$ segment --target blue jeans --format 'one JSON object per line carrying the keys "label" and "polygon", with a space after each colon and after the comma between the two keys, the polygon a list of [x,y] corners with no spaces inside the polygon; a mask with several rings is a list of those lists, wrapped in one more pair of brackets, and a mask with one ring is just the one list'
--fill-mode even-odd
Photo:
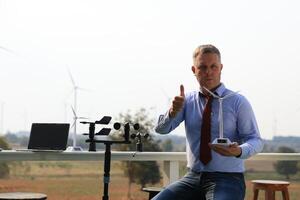
{"label": "blue jeans", "polygon": [[245,195],[245,187],[244,175],[241,173],[231,173],[213,172],[209,172],[197,173],[190,171],[181,179],[173,183],[168,186],[153,198],[151,200],[243,200]]}

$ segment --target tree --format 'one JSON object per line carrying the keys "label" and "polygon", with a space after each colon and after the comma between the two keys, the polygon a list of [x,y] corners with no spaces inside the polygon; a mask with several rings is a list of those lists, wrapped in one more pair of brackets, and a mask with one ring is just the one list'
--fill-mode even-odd
{"label": "tree", "polygon": [[[2,162],[0,162],[0,178],[4,178],[8,177],[9,173],[9,168],[7,164],[8,163]],[[0,148],[1,148],[5,150],[9,150],[10,148],[8,144],[4,138],[2,137],[0,137]]]}
{"label": "tree", "polygon": [[[129,200],[131,197],[131,184],[135,182],[136,183],[140,184],[142,189],[148,183],[154,184],[160,181],[161,177],[158,164],[156,161],[138,162],[131,162],[127,161],[122,163],[122,168],[123,166],[124,173],[128,178],[128,190],[127,195]],[[132,124],[139,123],[140,127],[138,131],[139,133],[144,134],[148,133],[149,135],[147,139],[143,139],[143,151],[161,151],[158,142],[155,141],[150,133],[153,129],[154,125],[154,119],[149,119],[148,114],[144,108],[142,108],[132,114],[130,110],[125,113],[120,113],[116,120],[122,123],[126,123],[128,122]],[[136,151],[136,142],[132,141],[131,145],[126,144],[116,145],[117,150],[124,151]],[[117,131],[111,136],[115,139],[122,137],[123,132]],[[137,131],[131,129],[130,133],[137,133]]]}
{"label": "tree", "polygon": [[[298,171],[298,166],[297,168],[298,161],[278,161],[278,162],[274,164],[275,169],[277,172],[278,173],[282,175],[285,175],[287,180],[291,179],[290,178],[290,175],[293,175],[297,173]],[[295,153],[294,149],[288,147],[282,146],[278,149],[279,154],[280,153]]]}
{"label": "tree", "polygon": [[12,143],[18,143],[19,141],[19,139],[16,134],[14,134],[10,132],[6,133],[8,134],[4,134],[6,135],[4,136],[7,142]]}

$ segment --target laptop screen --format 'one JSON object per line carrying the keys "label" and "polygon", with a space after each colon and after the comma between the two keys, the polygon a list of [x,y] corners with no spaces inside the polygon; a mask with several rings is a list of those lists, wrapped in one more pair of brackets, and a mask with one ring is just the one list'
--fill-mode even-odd
{"label": "laptop screen", "polygon": [[64,123],[33,123],[31,129],[29,141],[28,145],[28,149],[33,149],[54,150],[65,150],[67,145],[68,136],[69,130],[69,126],[71,125]]}

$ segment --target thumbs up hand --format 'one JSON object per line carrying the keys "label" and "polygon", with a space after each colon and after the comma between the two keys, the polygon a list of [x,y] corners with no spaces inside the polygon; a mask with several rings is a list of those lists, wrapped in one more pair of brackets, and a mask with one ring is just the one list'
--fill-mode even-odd
{"label": "thumbs up hand", "polygon": [[175,96],[172,102],[172,105],[169,111],[169,116],[172,118],[176,116],[178,112],[180,112],[183,107],[185,98],[184,90],[184,86],[182,85],[180,85],[180,94],[179,96]]}

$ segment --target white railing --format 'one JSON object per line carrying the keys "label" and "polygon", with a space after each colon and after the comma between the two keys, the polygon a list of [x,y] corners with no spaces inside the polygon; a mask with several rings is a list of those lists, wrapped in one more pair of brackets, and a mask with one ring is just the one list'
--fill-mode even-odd
{"label": "white railing", "polygon": [[[179,177],[179,161],[186,161],[186,152],[126,152],[112,151],[111,156],[111,161],[162,161],[164,166],[163,168],[164,174],[164,186],[178,179]],[[85,151],[79,152],[62,152],[58,153],[54,152],[23,152],[11,150],[4,150],[0,152],[0,161],[103,161],[105,156],[104,155],[104,151],[90,152]],[[269,160],[273,161],[284,160],[293,160],[300,161],[300,153],[260,153],[250,158],[249,160]]]}

